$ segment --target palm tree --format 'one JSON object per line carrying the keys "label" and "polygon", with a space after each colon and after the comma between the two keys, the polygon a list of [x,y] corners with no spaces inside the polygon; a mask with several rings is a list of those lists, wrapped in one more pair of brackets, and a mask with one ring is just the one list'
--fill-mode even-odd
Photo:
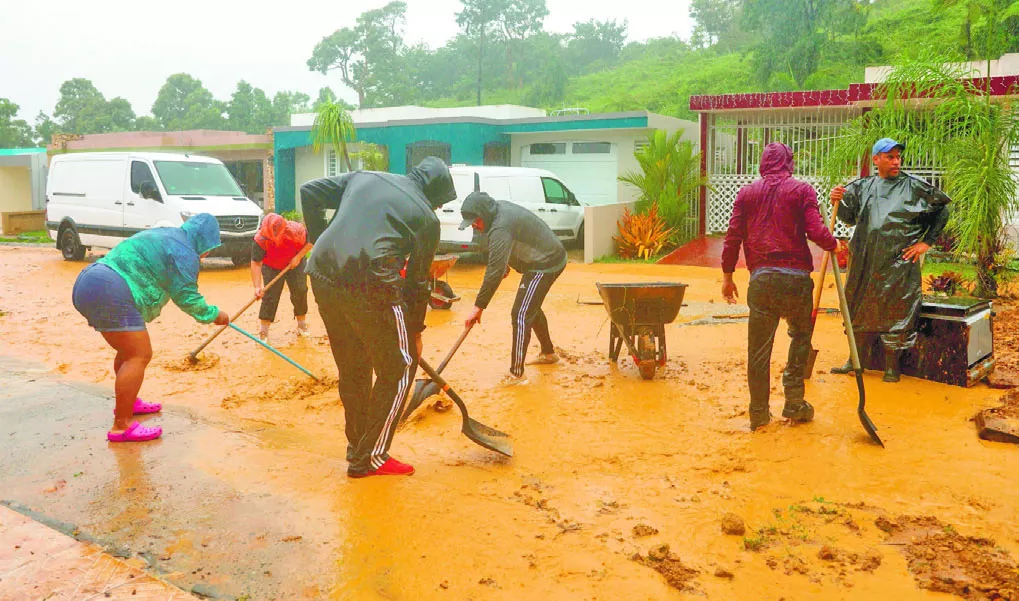
{"label": "palm tree", "polygon": [[348,143],[355,140],[356,132],[353,120],[349,112],[340,104],[331,99],[321,104],[316,112],[316,116],[312,127],[313,149],[316,154],[321,151],[322,146],[327,145],[341,152],[347,172],[352,171],[348,148]]}
{"label": "palm tree", "polygon": [[1019,208],[1015,176],[1009,164],[1010,150],[1019,144],[1019,115],[1008,99],[993,99],[988,84],[982,88],[972,83],[973,74],[964,64],[952,63],[950,57],[933,50],[925,50],[914,59],[909,59],[894,68],[877,93],[884,103],[846,125],[826,162],[825,171],[829,185],[836,185],[855,175],[855,169],[876,138],[888,136],[905,143],[911,156],[930,156],[942,173],[945,192],[953,199],[949,231],[955,235],[957,256],[976,257],[977,277],[975,295],[988,298],[997,296],[997,275],[1001,270],[1004,220]]}
{"label": "palm tree", "polygon": [[708,178],[700,173],[700,156],[692,142],[682,140],[683,129],[670,134],[662,130],[655,130],[648,135],[647,145],[633,153],[640,166],[640,170],[630,170],[618,179],[637,188],[640,194],[634,210],[641,215],[654,207],[674,232],[674,236],[681,236],[685,229],[684,219],[692,203],[698,199],[697,193],[701,186],[708,185]]}

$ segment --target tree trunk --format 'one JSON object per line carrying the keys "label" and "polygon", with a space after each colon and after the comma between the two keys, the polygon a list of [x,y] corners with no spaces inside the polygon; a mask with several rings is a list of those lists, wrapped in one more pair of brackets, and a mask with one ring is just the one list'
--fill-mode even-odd
{"label": "tree trunk", "polygon": [[482,94],[482,65],[484,42],[485,27],[483,26],[480,31],[479,46],[478,68],[477,79],[477,106],[481,106],[482,100],[481,98]]}
{"label": "tree trunk", "polygon": [[974,291],[974,295],[980,298],[997,298],[998,294],[998,285],[993,272],[993,267],[996,259],[990,251],[981,251],[977,259],[977,263],[976,286]]}

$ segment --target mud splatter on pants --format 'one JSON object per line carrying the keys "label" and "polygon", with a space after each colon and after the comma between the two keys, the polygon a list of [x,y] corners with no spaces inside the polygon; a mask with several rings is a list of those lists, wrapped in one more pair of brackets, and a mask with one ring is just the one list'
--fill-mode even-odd
{"label": "mud splatter on pants", "polygon": [[770,363],[775,335],[780,318],[787,320],[789,335],[792,339],[783,378],[786,403],[804,401],[804,368],[809,353],[812,330],[811,320],[813,280],[808,276],[773,273],[765,273],[752,278],[748,288],[747,299],[750,310],[748,333],[748,367],[747,378],[751,397],[750,412],[767,414],[770,400]]}

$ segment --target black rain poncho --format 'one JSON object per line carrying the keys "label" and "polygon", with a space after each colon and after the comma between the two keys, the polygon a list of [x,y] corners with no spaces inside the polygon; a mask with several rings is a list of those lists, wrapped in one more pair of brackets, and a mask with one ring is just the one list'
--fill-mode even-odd
{"label": "black rain poncho", "polygon": [[846,287],[855,332],[881,334],[886,345],[901,350],[911,347],[915,341],[916,320],[922,303],[921,263],[905,261],[902,256],[904,249],[920,240],[933,246],[947,223],[949,198],[945,193],[916,177],[901,172],[897,177],[887,179],[875,176],[859,179],[847,185],[842,201],[838,208],[838,218],[848,225],[857,226],[850,241],[851,262]]}

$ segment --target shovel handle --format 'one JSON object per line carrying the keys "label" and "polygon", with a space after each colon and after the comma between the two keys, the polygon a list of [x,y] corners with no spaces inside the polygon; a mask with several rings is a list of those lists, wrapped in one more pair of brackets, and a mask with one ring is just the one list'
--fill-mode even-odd
{"label": "shovel handle", "polygon": [[437,368],[436,373],[441,373],[445,368],[466,338],[474,324],[466,327],[458,339]]}
{"label": "shovel handle", "polygon": [[[197,355],[220,334],[230,325],[221,326],[199,346],[188,355],[192,360],[197,359]],[[280,273],[264,286],[264,289],[268,289],[278,282],[290,269],[289,263]],[[251,300],[235,313],[231,317],[231,321],[235,319],[248,309],[260,298],[253,296]],[[306,247],[300,251],[296,256],[301,257],[308,252]]]}
{"label": "shovel handle", "polygon": [[859,374],[863,373],[854,332],[852,322],[840,269],[835,252],[831,250],[831,264],[834,278],[839,298],[840,306],[850,348],[851,359],[854,370]]}
{"label": "shovel handle", "polygon": [[[418,364],[431,380],[432,380],[457,404],[466,420],[467,417],[467,410],[463,401],[441,376],[438,372],[431,367],[423,358],[418,358]],[[470,329],[466,328],[464,335]]]}
{"label": "shovel handle", "polygon": [[[819,309],[821,297],[823,291],[823,287],[827,270],[827,264],[829,260],[829,253],[822,253],[821,265],[820,269],[818,286],[814,290],[813,304],[811,318],[813,324],[816,324],[816,320]],[[831,212],[830,224],[829,228],[834,234],[837,218],[837,206],[833,205]]]}

